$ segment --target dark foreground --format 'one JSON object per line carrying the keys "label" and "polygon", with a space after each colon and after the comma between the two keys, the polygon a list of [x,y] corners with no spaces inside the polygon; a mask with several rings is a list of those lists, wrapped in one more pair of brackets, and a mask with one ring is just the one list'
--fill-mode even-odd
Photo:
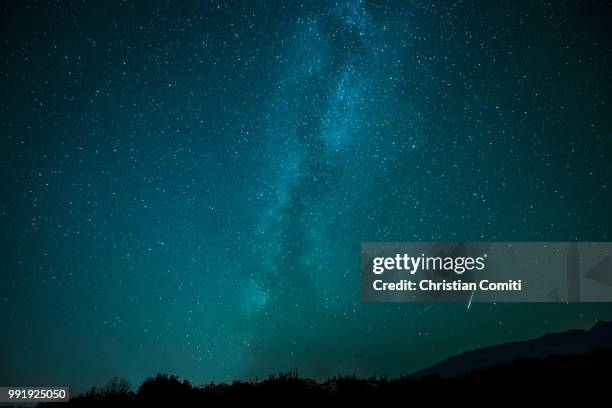
{"label": "dark foreground", "polygon": [[361,379],[353,377],[335,377],[322,382],[301,378],[294,373],[281,374],[256,382],[235,382],[231,384],[211,384],[203,386],[195,386],[174,376],[158,375],[145,381],[136,392],[130,391],[126,383],[120,380],[111,381],[106,387],[93,390],[73,399],[68,403],[39,404],[46,407],[100,406],[196,406],[217,405],[238,402],[253,404],[257,402],[296,404],[307,402],[368,402],[372,403],[391,402],[406,405],[416,401],[443,402],[481,402],[495,404],[512,400],[528,404],[536,400],[546,402],[563,401],[570,397],[576,397],[583,402],[606,393],[611,386],[612,348],[604,348],[586,354],[535,359],[520,359],[512,363],[473,372],[461,378],[445,379],[435,376],[429,376],[418,380],[403,378],[391,380],[384,378]]}

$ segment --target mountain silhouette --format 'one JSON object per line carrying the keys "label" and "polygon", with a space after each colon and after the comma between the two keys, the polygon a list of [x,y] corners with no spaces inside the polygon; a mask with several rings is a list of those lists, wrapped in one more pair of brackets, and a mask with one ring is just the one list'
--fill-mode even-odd
{"label": "mountain silhouette", "polygon": [[588,353],[597,349],[612,347],[612,321],[607,322],[599,321],[590,330],[579,330],[575,329],[557,333],[547,334],[531,340],[500,344],[462,353],[443,360],[426,369],[420,370],[411,375],[410,378],[416,379],[431,375],[435,375],[444,378],[452,378],[464,376],[475,370],[480,370],[503,364],[507,364],[521,358],[544,358],[552,356],[562,356]]}
{"label": "mountain silhouette", "polygon": [[380,406],[408,400],[412,403],[457,404],[473,404],[479,402],[502,401],[520,404],[567,404],[568,398],[577,397],[582,401],[594,394],[600,399],[605,397],[609,381],[608,371],[612,363],[612,348],[602,348],[587,353],[543,358],[521,358],[508,364],[502,364],[481,370],[475,370],[465,376],[453,378],[442,378],[433,374],[419,379],[404,377],[393,379],[383,377],[359,378],[355,376],[336,376],[321,382],[298,376],[297,370],[254,381],[235,381],[229,384],[194,385],[173,375],[159,374],[146,380],[135,391],[131,391],[128,382],[117,377],[101,388],[93,388],[86,393],[72,397],[69,402],[39,404],[38,407],[106,407],[110,406],[141,407],[176,407],[226,406],[238,404],[253,405],[280,403],[284,405],[348,404]]}
{"label": "mountain silhouette", "polygon": [[96,407],[119,406],[147,407],[154,406],[184,407],[223,406],[234,404],[268,404],[274,402],[289,404],[367,404],[396,403],[409,398],[411,402],[458,403],[472,403],[479,401],[513,400],[518,404],[541,402],[551,405],[553,401],[567,403],[567,397],[583,397],[593,391],[606,390],[609,382],[607,373],[612,364],[612,322],[599,322],[589,330],[572,330],[547,335],[528,341],[509,343],[460,354],[414,374],[393,379],[382,377],[360,378],[356,376],[337,376],[320,381],[299,376],[297,368],[285,373],[248,381],[237,380],[230,383],[195,385],[174,375],[158,374],[145,380],[137,389],[132,390],[127,380],[116,377],[100,388],[93,387],[83,394],[72,396],[67,403],[40,403],[38,407]]}

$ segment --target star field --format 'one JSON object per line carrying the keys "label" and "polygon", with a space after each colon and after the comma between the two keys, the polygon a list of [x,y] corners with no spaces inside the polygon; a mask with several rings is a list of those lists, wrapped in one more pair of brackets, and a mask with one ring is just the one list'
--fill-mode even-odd
{"label": "star field", "polygon": [[1,5],[0,112],[0,250],[1,384],[69,385],[79,391],[120,374],[135,384],[158,372],[174,373],[198,383],[250,378],[297,366],[303,375],[321,378],[340,373],[403,375],[461,351],[569,328],[590,327],[596,319],[612,319],[612,307],[607,304],[473,304],[468,312],[465,305],[364,304],[359,301],[359,244],[363,241],[609,241],[612,163],[610,5],[597,1],[489,2],[351,1],[141,2],[9,2]]}

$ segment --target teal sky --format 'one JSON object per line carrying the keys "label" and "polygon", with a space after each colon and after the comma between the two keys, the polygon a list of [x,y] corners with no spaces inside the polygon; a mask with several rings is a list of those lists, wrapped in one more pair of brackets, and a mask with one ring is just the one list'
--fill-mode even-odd
{"label": "teal sky", "polygon": [[594,1],[320,2],[276,1],[130,2],[23,2],[0,4],[0,183],[0,322],[0,383],[8,385],[69,385],[80,391],[119,375],[136,384],[156,372],[174,373],[198,383],[250,378],[297,366],[303,375],[322,378],[339,373],[403,375],[461,351],[570,328],[589,328],[596,319],[612,319],[611,304],[474,304],[468,312],[465,305],[363,304],[359,302],[359,244],[364,241],[609,241],[612,163],[610,4]]}

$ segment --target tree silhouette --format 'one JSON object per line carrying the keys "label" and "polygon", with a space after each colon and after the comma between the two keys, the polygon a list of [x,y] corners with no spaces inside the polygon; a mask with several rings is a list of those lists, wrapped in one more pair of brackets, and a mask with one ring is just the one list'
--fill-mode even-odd
{"label": "tree silhouette", "polygon": [[130,393],[131,387],[129,381],[123,378],[116,376],[106,383],[102,391],[105,396],[111,398],[124,397]]}
{"label": "tree silhouette", "polygon": [[[607,390],[608,378],[605,374],[612,363],[612,348],[603,348],[589,353],[545,358],[522,358],[511,363],[474,371],[463,377],[446,379],[433,375],[417,379],[406,377],[390,380],[385,377],[364,379],[353,376],[337,376],[322,382],[298,377],[296,370],[272,376],[262,381],[236,381],[230,384],[210,384],[202,386],[193,386],[189,381],[181,380],[175,375],[159,374],[144,381],[136,393],[131,392],[128,381],[117,377],[108,382],[103,388],[91,390],[65,403],[56,403],[60,407],[81,406],[197,406],[283,402],[288,404],[339,403],[369,403],[375,406],[404,400],[438,402],[471,402],[488,398],[492,401],[503,395],[505,401],[511,397],[533,400],[534,396],[545,397],[547,402],[561,401],[568,395],[578,395],[581,390]],[[55,404],[40,404],[45,407]]]}

